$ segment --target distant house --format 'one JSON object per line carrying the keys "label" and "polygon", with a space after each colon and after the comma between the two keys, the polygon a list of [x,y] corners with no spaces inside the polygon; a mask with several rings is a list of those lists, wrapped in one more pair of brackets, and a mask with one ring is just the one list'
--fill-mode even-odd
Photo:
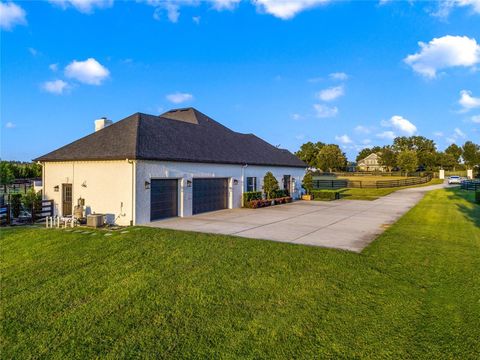
{"label": "distant house", "polygon": [[275,147],[254,135],[234,132],[193,108],[171,110],[159,116],[137,113],[115,123],[105,119],[97,120],[94,133],[36,159],[43,165],[43,192],[45,199],[54,199],[56,215],[67,216],[72,215],[72,207],[82,198],[87,212],[106,214],[109,222],[122,225],[139,224],[174,216],[183,217],[220,209],[241,207],[244,191],[261,191],[263,178],[267,171],[271,171],[279,182],[281,188],[286,190],[295,198],[299,197],[306,164],[287,150]]}
{"label": "distant house", "polygon": [[363,159],[359,160],[357,164],[357,170],[360,171],[378,172],[382,172],[386,171],[386,167],[379,164],[379,155],[375,153],[372,153]]}

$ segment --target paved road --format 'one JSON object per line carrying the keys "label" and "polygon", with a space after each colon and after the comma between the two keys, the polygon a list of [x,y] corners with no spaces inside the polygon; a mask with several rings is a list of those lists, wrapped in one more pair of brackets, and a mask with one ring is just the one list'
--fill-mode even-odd
{"label": "paved road", "polygon": [[149,226],[190,231],[233,235],[250,238],[263,239],[300,244],[334,248],[359,252],[371,242],[389,226],[416,204],[424,195],[428,191],[444,187],[444,185],[435,185],[424,187],[412,188],[398,191],[373,201],[345,200],[328,202],[310,201],[298,201],[294,203],[259,209],[231,209],[207,213],[186,218],[174,218],[150,223]]}

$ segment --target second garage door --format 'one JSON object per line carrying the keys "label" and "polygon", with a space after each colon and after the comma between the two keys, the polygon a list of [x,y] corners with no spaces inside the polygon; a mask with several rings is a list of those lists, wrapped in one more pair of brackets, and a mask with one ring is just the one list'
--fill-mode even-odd
{"label": "second garage door", "polygon": [[172,217],[178,216],[178,183],[177,179],[151,179],[151,203],[150,220],[152,221]]}
{"label": "second garage door", "polygon": [[193,180],[193,207],[192,211],[193,215],[205,212],[219,210],[228,208],[228,178],[206,178],[202,179],[198,178]]}

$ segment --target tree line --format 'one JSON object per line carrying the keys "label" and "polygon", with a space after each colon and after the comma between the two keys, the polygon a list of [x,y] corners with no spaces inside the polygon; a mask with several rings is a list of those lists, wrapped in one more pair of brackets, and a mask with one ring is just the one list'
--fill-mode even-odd
{"label": "tree line", "polygon": [[[414,136],[404,137],[396,137],[391,145],[381,146],[375,146],[371,148],[365,148],[360,151],[356,158],[357,162],[363,159],[372,153],[376,153],[379,157],[379,164],[385,167],[389,171],[396,169],[411,172],[418,170],[427,171],[434,171],[440,169],[451,170],[455,171],[460,169],[473,168],[480,165],[480,145],[476,144],[471,141],[466,141],[461,147],[453,143],[443,151],[438,151],[435,142],[422,136]],[[347,158],[338,145],[334,144],[325,144],[321,142],[314,143],[308,142],[301,146],[295,154],[309,166],[324,171],[344,171],[347,167]]]}
{"label": "tree line", "polygon": [[35,163],[31,163],[14,161],[0,161],[0,183],[3,185],[8,185],[12,183],[15,179],[28,179],[41,178],[42,174],[42,170],[41,165]]}

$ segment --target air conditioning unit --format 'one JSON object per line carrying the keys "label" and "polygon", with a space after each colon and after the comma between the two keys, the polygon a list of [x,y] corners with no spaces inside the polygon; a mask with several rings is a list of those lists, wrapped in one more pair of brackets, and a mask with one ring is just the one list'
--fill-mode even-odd
{"label": "air conditioning unit", "polygon": [[104,225],[104,215],[102,214],[90,214],[92,215],[87,215],[87,226],[93,227],[95,228],[100,227]]}

